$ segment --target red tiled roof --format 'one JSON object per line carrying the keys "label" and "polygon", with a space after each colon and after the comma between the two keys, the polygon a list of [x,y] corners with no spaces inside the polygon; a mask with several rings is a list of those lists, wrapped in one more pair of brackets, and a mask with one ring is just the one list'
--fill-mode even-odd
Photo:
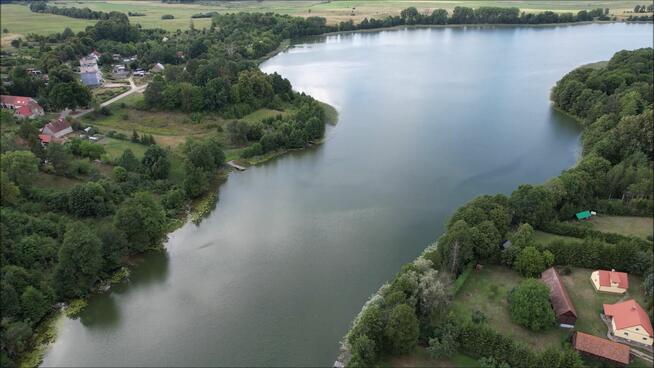
{"label": "red tiled roof", "polygon": [[628,289],[628,274],[623,272],[609,271],[603,270],[599,270],[599,280],[600,286],[610,287],[612,283],[617,283],[619,287],[624,289]]}
{"label": "red tiled roof", "polygon": [[0,98],[1,103],[7,105],[12,105],[17,113],[22,116],[28,117],[34,115],[35,111],[40,109],[40,106],[32,97],[2,95]]}
{"label": "red tiled roof", "polygon": [[33,113],[29,106],[24,105],[22,106],[21,106],[16,109],[15,110],[16,113],[22,116],[27,117],[31,116]]}
{"label": "red tiled roof", "polygon": [[563,284],[557,271],[552,267],[542,272],[541,277],[542,281],[550,288],[550,300],[554,309],[556,317],[569,312],[571,312],[575,317],[577,316],[576,311],[568,294]]}
{"label": "red tiled roof", "polygon": [[630,349],[628,346],[581,332],[576,332],[573,341],[574,348],[579,351],[627,365],[630,361]]}
{"label": "red tiled roof", "polygon": [[52,137],[50,135],[44,134],[40,134],[39,136],[39,140],[43,143],[50,143]]}
{"label": "red tiled roof", "polygon": [[62,119],[58,119],[52,121],[45,125],[43,129],[48,128],[54,133],[61,131],[70,127],[70,125],[66,120]]}
{"label": "red tiled roof", "polygon": [[649,335],[650,337],[654,337],[654,331],[649,318],[646,312],[635,300],[631,299],[626,301],[614,304],[604,304],[603,307],[605,315],[612,317],[617,329],[623,329],[641,325]]}

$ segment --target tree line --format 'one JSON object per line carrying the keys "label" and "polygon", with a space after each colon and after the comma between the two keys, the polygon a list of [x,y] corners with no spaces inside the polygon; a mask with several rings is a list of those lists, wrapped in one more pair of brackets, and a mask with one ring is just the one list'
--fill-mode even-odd
{"label": "tree line", "polygon": [[[448,313],[448,305],[475,264],[501,264],[514,269],[527,278],[508,294],[509,311],[513,321],[535,331],[551,328],[555,321],[549,302],[549,291],[545,285],[532,279],[551,266],[572,266],[596,269],[614,269],[644,276],[647,296],[654,294],[654,271],[652,242],[616,234],[603,234],[563,222],[571,219],[575,212],[591,208],[609,196],[626,207],[635,202],[646,203],[652,214],[652,142],[654,131],[652,87],[653,49],[617,52],[605,66],[597,69],[583,67],[570,72],[557,83],[552,92],[552,99],[557,107],[576,116],[583,127],[584,154],[578,165],[541,185],[521,185],[510,195],[486,195],[478,197],[456,210],[447,224],[445,233],[414,262],[406,265],[366,303],[345,338],[341,358],[351,367],[373,366],[381,356],[411,353],[418,343],[425,344],[432,357],[448,357],[459,351],[479,359],[479,363],[489,367],[581,367],[585,364],[576,352],[567,347],[536,352],[494,330],[485,323],[486,317],[480,311],[463,318]],[[584,239],[580,241],[557,240],[546,244],[536,243],[534,228]],[[507,239],[512,242],[506,250],[500,246]],[[654,306],[651,302],[647,307],[650,315],[654,314]],[[626,168],[633,168],[634,174],[624,175]]]}
{"label": "tree line", "polygon": [[576,13],[560,13],[549,11],[534,13],[521,12],[519,8],[485,7],[473,8],[458,6],[453,9],[451,16],[446,9],[435,9],[430,13],[420,12],[416,7],[410,7],[402,10],[399,16],[388,16],[382,19],[366,18],[358,25],[351,21],[340,22],[335,30],[342,31],[391,27],[403,25],[444,25],[505,24],[546,24],[569,23],[598,20],[602,21],[610,20],[608,8],[599,8],[589,11],[583,10]]}
{"label": "tree line", "polygon": [[75,18],[96,20],[107,19],[117,16],[124,15],[123,13],[114,11],[110,12],[94,11],[88,8],[68,7],[64,7],[60,8],[56,6],[49,5],[44,1],[37,1],[29,3],[29,9],[33,12],[53,14]]}

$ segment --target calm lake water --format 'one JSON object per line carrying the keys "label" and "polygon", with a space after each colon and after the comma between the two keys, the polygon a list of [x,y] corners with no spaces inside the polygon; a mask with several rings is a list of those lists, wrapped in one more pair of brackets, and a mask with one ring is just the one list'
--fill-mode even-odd
{"label": "calm lake water", "polygon": [[113,289],[111,293],[93,297],[80,319],[64,319],[58,338],[43,361],[45,366],[180,366],[224,365],[325,366],[335,361],[339,341],[369,295],[441,234],[444,223],[455,208],[481,193],[510,193],[520,183],[539,183],[573,165],[579,154],[579,131],[574,122],[552,110],[548,99],[551,86],[566,73],[578,65],[607,59],[618,50],[652,46],[652,25],[592,25],[546,28],[491,28],[398,30],[331,36],[300,44],[262,65],[264,72],[276,71],[293,82],[293,86],[335,106],[341,115],[338,125],[328,130],[325,144],[306,152],[291,154],[245,172],[232,173],[220,190],[218,208],[199,226],[188,224],[170,235],[166,253],[150,255],[134,270],[130,283]]}

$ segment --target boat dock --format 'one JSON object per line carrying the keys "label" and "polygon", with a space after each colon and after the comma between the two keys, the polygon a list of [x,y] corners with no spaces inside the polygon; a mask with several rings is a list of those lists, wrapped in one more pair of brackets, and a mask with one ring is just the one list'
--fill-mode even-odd
{"label": "boat dock", "polygon": [[239,171],[245,171],[247,168],[238,164],[233,160],[232,160],[225,163],[229,166]]}

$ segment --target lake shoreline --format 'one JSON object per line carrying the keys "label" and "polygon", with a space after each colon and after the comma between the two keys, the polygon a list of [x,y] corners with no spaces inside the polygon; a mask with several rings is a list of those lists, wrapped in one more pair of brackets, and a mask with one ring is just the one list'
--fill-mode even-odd
{"label": "lake shoreline", "polygon": [[488,23],[482,24],[447,24],[437,25],[433,24],[417,25],[399,25],[395,26],[365,29],[349,30],[330,32],[308,37],[318,37],[344,34],[357,33],[359,32],[364,33],[376,32],[380,31],[389,30],[430,29],[456,28],[480,28],[484,29],[491,28],[517,28],[521,27],[530,28],[544,28],[560,26],[577,26],[595,24],[599,24],[632,23],[636,24],[645,23],[653,23],[649,21],[634,21],[630,22],[622,21],[588,21],[576,22],[554,23],[532,24],[492,24]]}
{"label": "lake shoreline", "polygon": [[[187,210],[177,218],[169,222],[166,238],[179,229],[189,223],[193,223],[197,226],[216,209],[219,201],[218,193],[221,186],[227,182],[230,174],[234,169],[224,168],[217,172],[212,180],[211,189],[199,198],[190,202]],[[44,321],[38,325],[34,338],[34,346],[24,354],[20,366],[37,366],[41,364],[48,349],[56,340],[60,323],[65,316],[65,310],[68,306],[68,303],[65,308],[61,308],[55,311],[49,316],[45,317]],[[300,152],[325,143],[325,137],[302,148],[294,149],[284,149],[248,159],[241,159],[251,166],[257,166],[268,162],[292,152]],[[98,281],[98,287],[82,300],[87,302],[92,296],[111,292],[111,287],[105,289],[101,287],[112,280],[113,276],[122,271],[124,266],[114,272],[111,277]],[[337,124],[338,118],[338,111],[332,106],[324,102],[316,100],[321,104],[327,117],[326,123],[333,126]],[[166,247],[163,243],[159,249],[149,249],[142,253],[132,255],[138,257],[153,251],[166,251]],[[130,272],[135,265],[130,264],[125,266]],[[287,44],[286,49],[291,45]]]}

